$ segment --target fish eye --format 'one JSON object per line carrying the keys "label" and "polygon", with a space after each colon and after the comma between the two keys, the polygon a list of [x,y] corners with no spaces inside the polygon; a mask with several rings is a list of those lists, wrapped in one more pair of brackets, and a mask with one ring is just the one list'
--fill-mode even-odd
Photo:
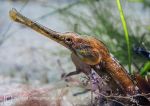
{"label": "fish eye", "polygon": [[70,38],[66,38],[66,42],[72,42],[72,39]]}

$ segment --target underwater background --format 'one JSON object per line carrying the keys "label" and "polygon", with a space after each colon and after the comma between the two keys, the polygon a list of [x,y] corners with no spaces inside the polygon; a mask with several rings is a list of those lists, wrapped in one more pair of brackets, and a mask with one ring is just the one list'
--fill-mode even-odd
{"label": "underwater background", "polygon": [[[59,32],[77,32],[78,34],[85,35],[93,36],[99,39],[105,43],[110,51],[129,72],[128,65],[129,65],[128,56],[128,52],[127,43],[125,39],[124,32],[117,5],[115,0],[0,0],[0,96],[4,95],[8,95],[16,92],[27,91],[31,91],[36,88],[40,88],[45,90],[45,88],[49,87],[54,90],[46,92],[46,97],[50,97],[48,103],[44,100],[45,105],[42,106],[53,106],[58,105],[67,106],[81,106],[90,104],[91,98],[91,93],[89,92],[83,94],[78,96],[74,96],[74,94],[80,91],[84,91],[85,87],[81,84],[84,79],[85,75],[81,74],[73,77],[72,81],[70,84],[71,87],[65,87],[69,84],[61,79],[62,73],[67,73],[76,70],[71,60],[70,56],[71,52],[67,49],[55,42],[46,38],[26,27],[12,21],[9,16],[9,10],[15,8],[23,14],[28,17],[38,22],[43,25]],[[150,50],[150,4],[149,0],[120,0],[125,17],[130,41],[131,65],[132,71],[136,72],[140,71],[142,66],[149,61],[149,57],[139,53],[135,49],[138,47],[147,48],[143,50]],[[1,102],[1,106],[22,106],[19,101],[25,101],[17,98],[17,99],[10,101]],[[149,76],[149,70],[143,73],[145,76]],[[55,104],[59,102],[61,104]],[[51,101],[54,102],[49,103]]]}

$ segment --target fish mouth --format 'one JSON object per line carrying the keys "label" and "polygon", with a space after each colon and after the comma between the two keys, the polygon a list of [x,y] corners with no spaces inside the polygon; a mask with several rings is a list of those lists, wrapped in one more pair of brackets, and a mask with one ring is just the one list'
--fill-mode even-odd
{"label": "fish mouth", "polygon": [[57,32],[46,27],[40,24],[39,23],[32,20],[23,15],[15,9],[14,8],[10,10],[9,13],[10,18],[14,21],[24,25],[31,28],[32,29],[37,32],[42,34],[42,35],[47,37],[52,40],[53,40],[62,45],[70,49],[71,47],[66,43],[65,42],[65,33],[63,33]]}

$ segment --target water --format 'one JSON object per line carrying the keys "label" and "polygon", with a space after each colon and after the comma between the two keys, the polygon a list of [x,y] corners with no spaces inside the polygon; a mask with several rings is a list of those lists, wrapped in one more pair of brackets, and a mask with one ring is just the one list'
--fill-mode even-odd
{"label": "water", "polygon": [[[21,2],[13,2],[15,3],[8,1],[0,1],[2,5],[3,4],[0,8],[1,14],[2,14],[0,18],[3,20],[1,34],[2,36],[4,32],[6,37],[7,35],[8,37],[3,43],[0,47],[1,52],[0,53],[0,71],[1,75],[6,75],[4,76],[9,77],[11,76],[18,81],[18,78],[22,79],[22,76],[26,76],[30,77],[29,80],[33,80],[30,82],[34,81],[39,80],[39,83],[42,79],[41,76],[44,72],[49,74],[44,74],[47,79],[51,81],[54,80],[58,80],[60,76],[59,71],[57,60],[60,59],[65,70],[67,70],[71,71],[73,67],[72,64],[67,64],[70,59],[68,55],[70,52],[60,45],[44,37],[30,29],[27,28],[17,23],[11,21],[8,15],[8,13],[11,8],[15,8],[18,10],[20,10],[24,4]],[[51,12],[53,12],[56,8],[60,7],[59,3],[53,0],[49,3],[44,6],[45,4],[40,2],[36,2],[30,1],[21,11],[21,13],[28,17],[32,19],[36,19],[44,14]],[[63,22],[59,17],[58,14],[54,14],[36,21],[42,24],[57,31],[63,32],[67,31],[67,28]],[[50,72],[51,73],[57,77],[53,78],[49,77]],[[62,2],[62,7],[67,4],[65,3],[67,2]],[[7,33],[5,33],[8,28],[10,24],[10,28]],[[56,7],[55,8],[50,6],[52,5]],[[34,71],[34,76],[33,74]],[[21,74],[26,74],[24,75]]]}
{"label": "water", "polygon": [[[62,85],[58,83],[61,79],[60,77],[62,72],[62,68],[67,72],[75,71],[75,68],[71,61],[70,56],[70,51],[55,42],[44,37],[30,29],[24,26],[17,23],[11,21],[8,15],[8,13],[11,8],[15,8],[18,10],[20,10],[24,4],[24,2],[11,2],[11,0],[0,0],[0,39],[6,39],[0,46],[0,89],[0,94],[5,94],[5,92],[10,91],[9,86],[11,85],[12,88],[18,88],[19,85],[24,84],[29,84],[29,86],[43,86],[56,83]],[[70,31],[69,27],[65,24],[59,14],[52,12],[56,10],[54,9],[60,8],[66,5],[75,1],[76,0],[49,0],[51,2],[47,2],[48,0],[40,0],[32,1],[30,0],[26,6],[21,10],[21,13],[28,17],[37,21],[43,25],[53,29],[60,32],[66,32]],[[144,12],[142,16],[141,14],[142,10],[142,6],[139,4],[135,4],[132,11],[130,11],[132,4],[125,4],[124,6],[126,15],[131,16],[131,23],[134,30],[134,24],[132,20],[137,16],[142,22],[146,22],[145,24],[149,23],[149,18],[150,14],[149,11]],[[89,95],[85,95],[78,99],[81,103],[85,103],[83,98],[86,96],[90,97]],[[52,14],[39,20],[37,18],[42,16],[48,13],[52,13]],[[84,12],[88,12],[86,8],[78,6],[78,10],[84,10]],[[62,67],[59,67],[58,60],[60,60]],[[141,11],[136,11],[134,15],[130,15],[137,9]],[[69,95],[72,95],[73,88]],[[76,93],[79,89],[75,88]],[[68,96],[69,99],[73,99],[75,97],[71,98]],[[4,38],[2,38],[3,36],[4,34]]]}

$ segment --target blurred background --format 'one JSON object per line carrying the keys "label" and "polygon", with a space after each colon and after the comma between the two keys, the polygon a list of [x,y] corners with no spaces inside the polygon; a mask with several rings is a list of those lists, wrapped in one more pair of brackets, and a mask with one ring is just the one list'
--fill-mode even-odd
{"label": "blurred background", "polygon": [[[0,0],[0,86],[8,85],[13,84],[31,84],[34,86],[49,84],[61,80],[60,77],[63,69],[66,72],[70,72],[75,70],[75,68],[71,61],[70,55],[70,51],[55,42],[44,37],[30,29],[24,26],[17,23],[11,21],[8,14],[11,8],[15,8],[19,11],[24,15],[40,23],[45,26],[57,31],[62,32],[76,32],[80,34],[85,35],[93,36],[103,41],[108,47],[111,53],[126,67],[128,63],[127,56],[127,49],[122,26],[117,5],[115,0]],[[148,59],[140,55],[138,55],[134,52],[134,48],[142,44],[147,50],[150,50],[150,34],[149,36],[150,28],[150,0],[121,0],[121,2],[125,16],[129,33],[131,43],[132,59],[132,70],[136,70],[142,66]]]}
{"label": "blurred background", "polygon": [[73,66],[70,62],[70,52],[66,49],[60,45],[46,38],[24,26],[14,22],[9,18],[9,11],[11,8],[15,8],[23,14],[28,17],[39,22],[40,23],[48,27],[61,32],[69,31],[67,26],[63,21],[60,15],[59,14],[58,9],[64,8],[64,7],[70,3],[74,2],[74,0],[19,0],[1,0],[0,3],[0,38],[0,46],[1,50],[0,55],[0,85],[14,83],[30,83],[34,85],[36,85],[48,83],[53,82],[60,79],[61,73],[59,65],[57,61],[60,60],[64,69],[69,71],[73,71]]}

